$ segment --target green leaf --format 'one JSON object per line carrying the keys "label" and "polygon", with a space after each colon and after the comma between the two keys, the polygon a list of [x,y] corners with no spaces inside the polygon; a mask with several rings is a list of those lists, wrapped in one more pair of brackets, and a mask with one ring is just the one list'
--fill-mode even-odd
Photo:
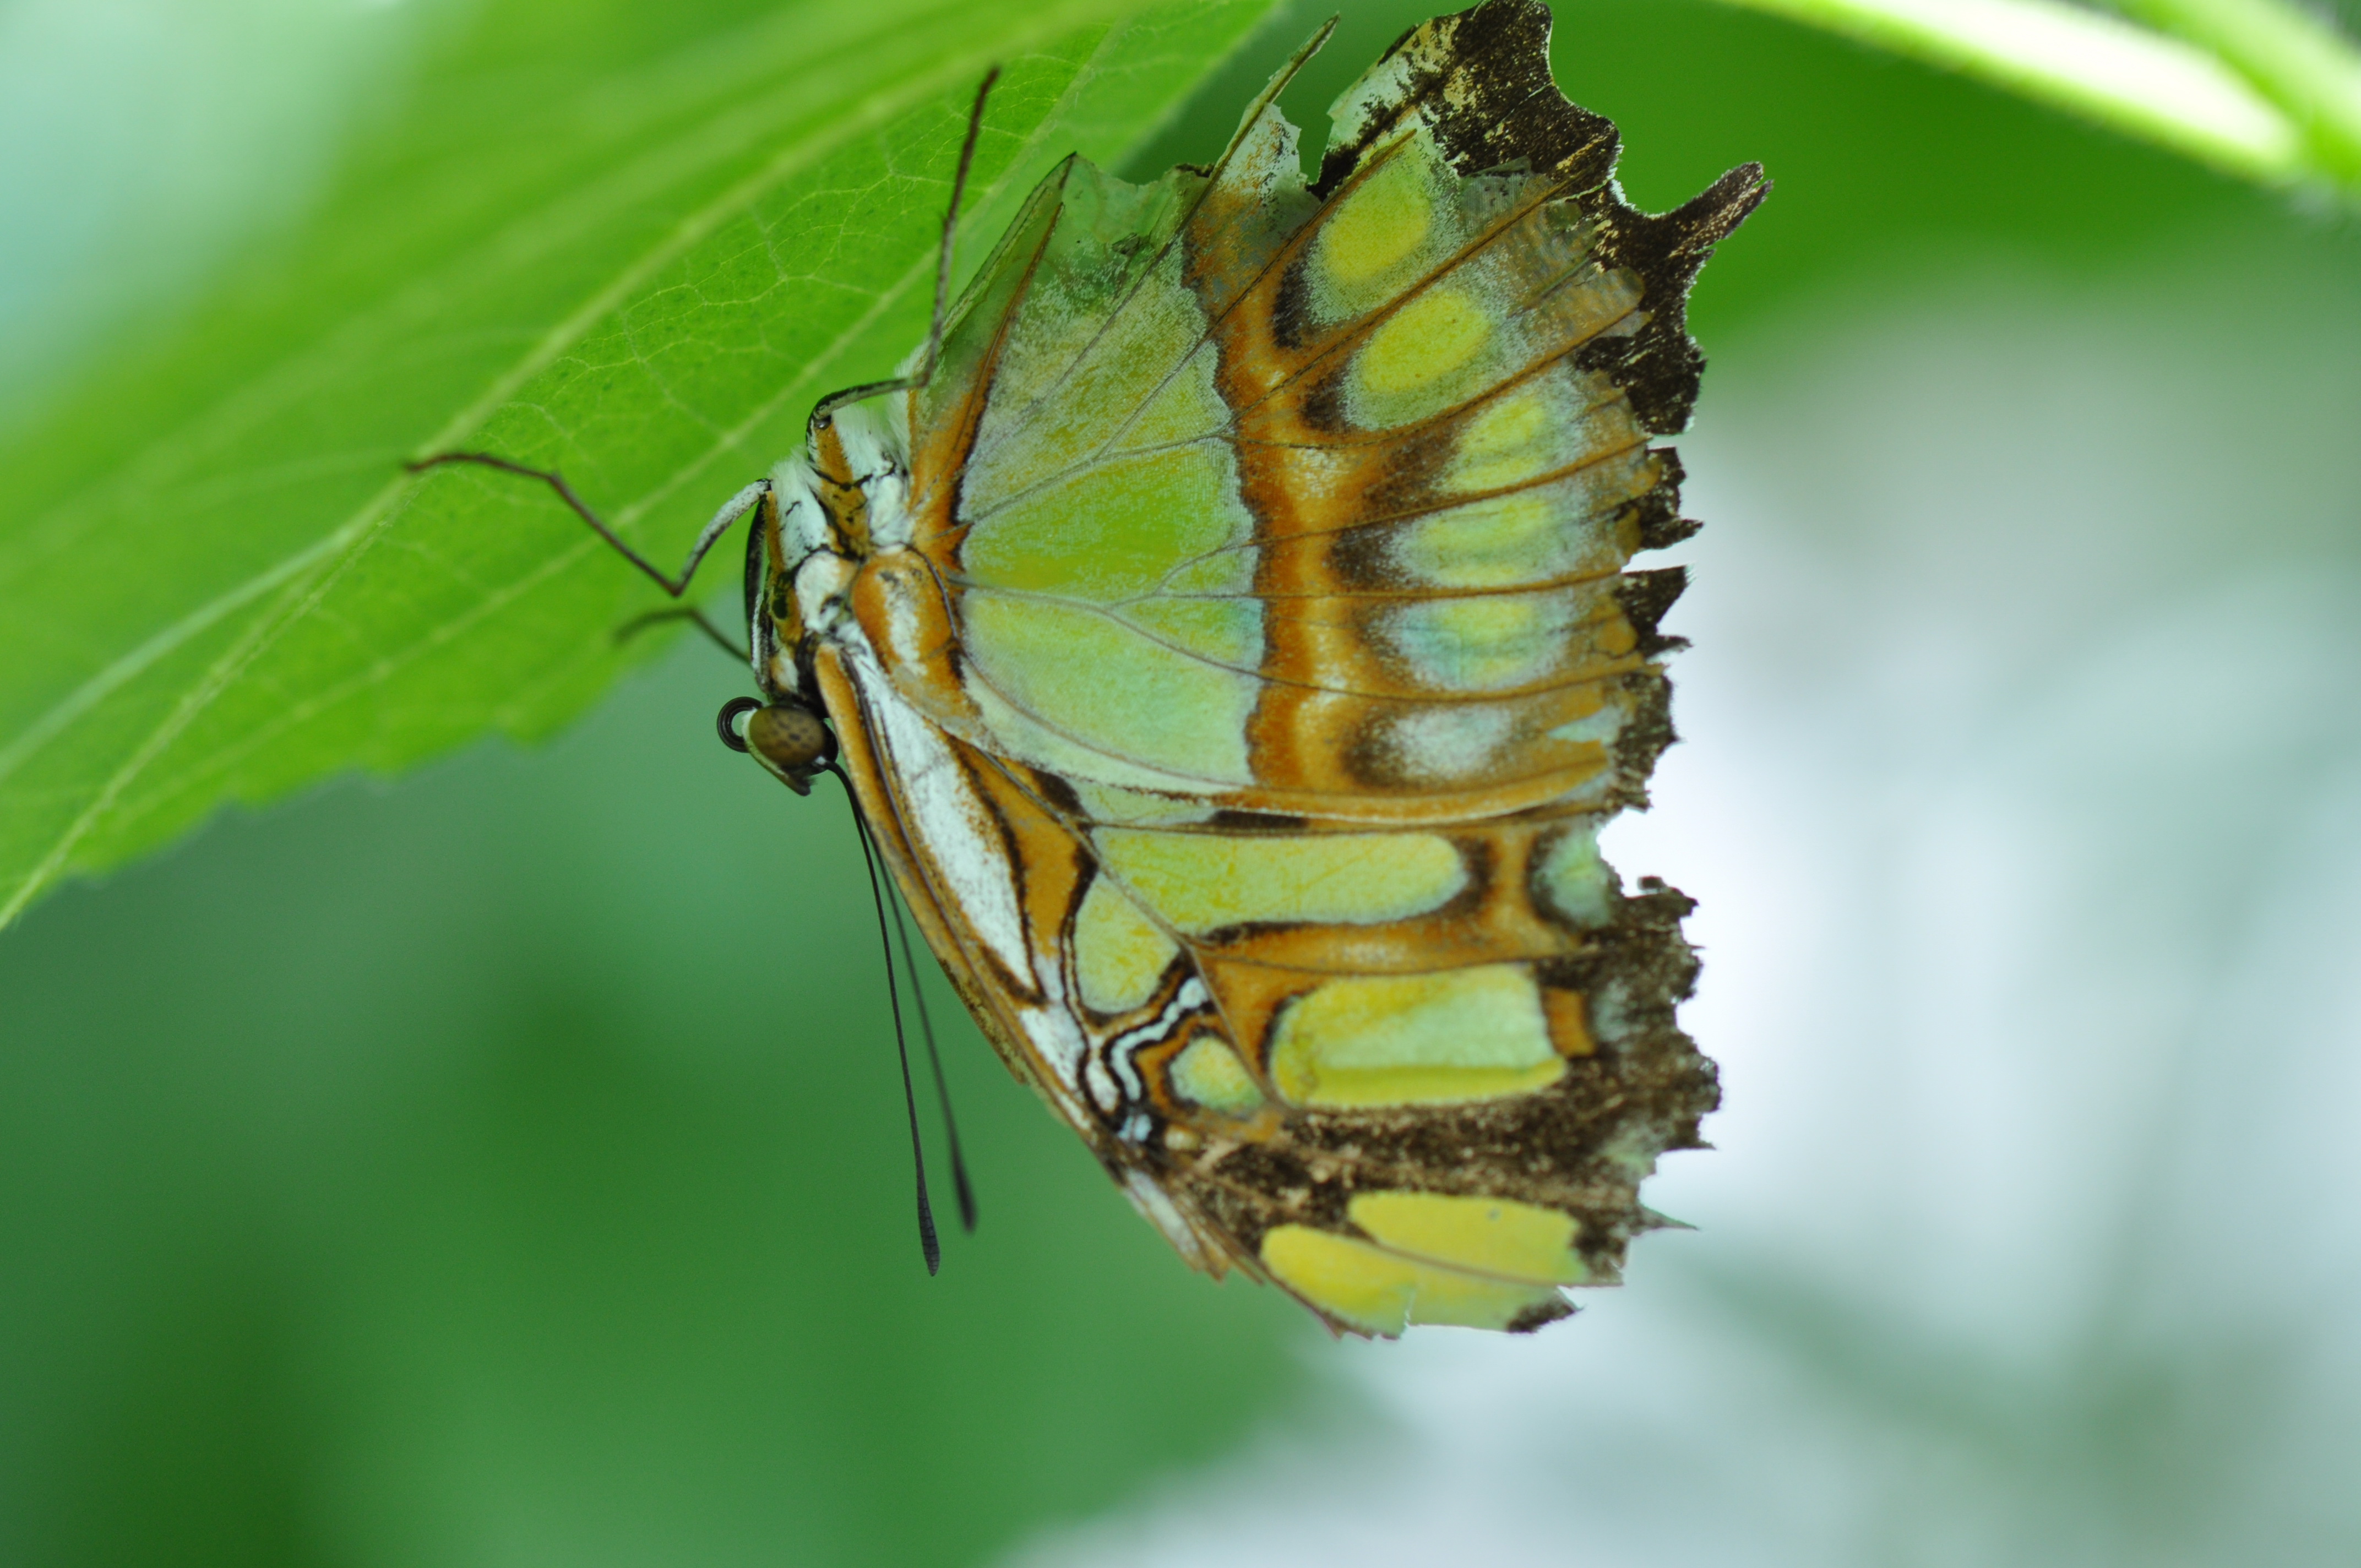
{"label": "green leaf", "polygon": [[2351,192],[2361,195],[2361,51],[2329,20],[2280,0],[2114,0],[2119,6],[2216,55],[2281,108],[2301,136],[2309,163]]}
{"label": "green leaf", "polygon": [[936,239],[970,101],[988,65],[1003,66],[979,146],[961,256],[974,261],[1040,173],[1069,150],[1116,164],[1155,132],[1205,72],[1264,17],[1271,0],[1178,0],[1131,15],[1106,0],[970,5],[925,0],[811,0],[655,57],[600,63],[535,51],[534,30],[566,40],[561,10],[538,0],[500,0],[430,53],[404,105],[352,153],[308,229],[224,283],[203,310],[0,450],[0,925],[61,876],[111,866],[181,833],[225,801],[262,802],[355,766],[390,773],[493,730],[536,738],[575,718],[662,638],[618,647],[616,628],[663,600],[536,485],[476,470],[404,477],[404,458],[464,446],[555,468],[644,554],[674,562],[714,504],[800,442],[803,415],[828,390],[884,375],[924,334]]}
{"label": "green leaf", "polygon": [[1869,45],[1973,76],[2015,94],[2077,115],[2240,177],[2268,185],[2315,184],[2361,200],[2361,53],[2330,24],[2274,0],[2115,0],[2120,8],[2144,15],[2177,38],[2069,0],[1724,0],[1858,39]]}

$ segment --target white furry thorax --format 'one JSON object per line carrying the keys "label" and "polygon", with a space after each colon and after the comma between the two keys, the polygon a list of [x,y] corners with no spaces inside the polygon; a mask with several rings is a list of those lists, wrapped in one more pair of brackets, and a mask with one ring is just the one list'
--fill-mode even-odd
{"label": "white furry thorax", "polygon": [[[781,516],[782,559],[792,581],[806,635],[840,642],[862,637],[847,596],[861,562],[829,518],[822,499],[812,455],[806,451],[783,458],[770,474]],[[866,513],[872,552],[907,545],[913,524],[907,505],[908,454],[906,400],[898,394],[838,410],[832,420],[851,473],[868,501]],[[799,689],[794,668],[797,650],[781,649],[771,674],[783,690]]]}

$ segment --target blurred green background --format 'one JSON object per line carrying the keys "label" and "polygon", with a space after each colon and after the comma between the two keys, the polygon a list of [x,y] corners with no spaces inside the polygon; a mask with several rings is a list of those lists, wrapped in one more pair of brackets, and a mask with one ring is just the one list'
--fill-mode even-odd
{"label": "blurred green background", "polygon": [[[988,1562],[2151,1563],[2354,1561],[2355,1395],[2350,1135],[2361,785],[2351,626],[2361,625],[2361,241],[2350,218],[2246,189],[2039,110],[1765,19],[1686,0],[1559,5],[1560,82],[1623,127],[1631,198],[1666,207],[1741,159],[1768,164],[1775,194],[1705,274],[1693,319],[1715,365],[1689,454],[1702,535],[1662,804],[1615,852],[1700,894],[1708,981],[1689,1024],[1729,1069],[1732,1107],[1651,1194],[1704,1232],[1642,1245],[1631,1288],[1537,1341],[1334,1347],[1269,1292],[1191,1277],[958,1020],[945,1041],[984,1214],[931,1281],[917,1264],[881,969],[841,803],[795,800],[710,740],[732,668],[688,644],[545,750],[488,745],[393,785],[338,784],[38,905],[0,945],[0,1555],[22,1563],[940,1563]],[[91,5],[0,5],[1,404],[25,411],[112,365],[225,268],[281,242],[412,73],[500,56],[566,70],[696,49],[763,9],[749,3],[361,6],[298,0]],[[1222,71],[1135,171],[1213,152],[1308,13]],[[1357,5],[1289,103],[1315,136],[1323,104],[1422,8]]]}

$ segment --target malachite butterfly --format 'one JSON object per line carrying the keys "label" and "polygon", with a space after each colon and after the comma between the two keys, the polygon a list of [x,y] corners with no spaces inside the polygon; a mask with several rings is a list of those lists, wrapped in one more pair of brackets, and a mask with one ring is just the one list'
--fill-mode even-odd
{"label": "malachite butterfly", "polygon": [[1741,166],[1669,214],[1646,216],[1620,200],[1615,126],[1563,97],[1548,69],[1549,12],[1532,0],[1496,0],[1411,30],[1337,101],[1316,179],[1274,99],[1317,38],[1250,105],[1221,160],[1136,187],[1071,158],[1045,178],[901,379],[824,400],[807,446],[726,503],[690,559],[751,512],[745,597],[757,701],[724,709],[724,738],[801,791],[822,767],[840,771],[904,899],[987,1037],[1192,1266],[1275,1283],[1339,1332],[1391,1336],[1411,1322],[1526,1331],[1570,1312],[1562,1287],[1615,1282],[1631,1236],[1656,1223],[1637,1193],[1662,1151],[1695,1146],[1717,1079],[1675,1019],[1697,968],[1679,928],[1690,901],[1650,878],[1628,894],[1596,848],[1601,824],[1637,805],[1671,730],[1659,619],[1684,585],[1679,569],[1626,570],[1631,555],[1684,539],[1675,455],[1651,441],[1686,425],[1703,367],[1683,309],[1697,269],[1764,193],[1760,167]]}

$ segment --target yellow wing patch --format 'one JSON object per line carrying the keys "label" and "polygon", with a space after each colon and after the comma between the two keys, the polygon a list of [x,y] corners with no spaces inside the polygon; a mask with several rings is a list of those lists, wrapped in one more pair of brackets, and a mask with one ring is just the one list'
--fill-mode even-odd
{"label": "yellow wing patch", "polygon": [[1148,1001],[1180,952],[1178,944],[1109,882],[1093,882],[1078,912],[1071,942],[1082,998],[1088,1006],[1103,1014],[1123,1013]]}
{"label": "yellow wing patch", "polygon": [[1235,1051],[1216,1038],[1199,1036],[1180,1051],[1169,1069],[1171,1087],[1184,1101],[1224,1115],[1241,1118],[1261,1109],[1265,1102],[1263,1093]]}
{"label": "yellow wing patch", "polygon": [[1573,1247],[1578,1225],[1571,1217],[1554,1211],[1503,1199],[1457,1196],[1422,1191],[1381,1191],[1358,1194],[1348,1204],[1348,1218],[1385,1247],[1428,1261],[1534,1284],[1579,1284],[1589,1277],[1589,1269]]}
{"label": "yellow wing patch", "polygon": [[1460,1103],[1537,1091],[1559,1080],[1566,1069],[1552,1044],[1538,986],[1521,965],[1490,965],[1429,975],[1356,977],[1329,981],[1286,1010],[1273,1036],[1271,1072],[1281,1095],[1297,1105],[1340,1108]]}
{"label": "yellow wing patch", "polygon": [[1429,1264],[1322,1229],[1292,1223],[1273,1229],[1264,1238],[1260,1258],[1277,1278],[1325,1312],[1366,1333],[1391,1336],[1411,1324],[1508,1330],[1534,1316],[1547,1317],[1562,1304],[1554,1286],[1510,1281]]}
{"label": "yellow wing patch", "polygon": [[1479,356],[1499,333],[1499,313],[1470,290],[1440,283],[1420,293],[1385,315],[1352,359],[1347,408],[1351,422],[1366,429],[1380,429],[1407,424],[1463,400],[1485,384],[1480,373],[1491,367]]}
{"label": "yellow wing patch", "polygon": [[1104,828],[1093,837],[1103,862],[1176,929],[1196,935],[1256,922],[1328,922],[1367,924],[1401,919],[1437,908],[1466,886],[1469,878],[1450,841],[1428,834],[1218,834]]}
{"label": "yellow wing patch", "polygon": [[1322,318],[1333,322],[1359,316],[1392,297],[1421,265],[1434,260],[1433,243],[1437,196],[1430,163],[1417,158],[1387,158],[1344,193],[1320,230],[1313,250]]}
{"label": "yellow wing patch", "polygon": [[[1251,778],[1246,726],[1260,695],[1255,679],[1153,639],[1094,609],[1052,600],[976,590],[962,599],[965,650],[972,662],[973,678],[1027,718],[1078,748],[1201,781],[1242,783]],[[1026,754],[1025,737],[1014,731],[1000,737],[1006,751]]]}

